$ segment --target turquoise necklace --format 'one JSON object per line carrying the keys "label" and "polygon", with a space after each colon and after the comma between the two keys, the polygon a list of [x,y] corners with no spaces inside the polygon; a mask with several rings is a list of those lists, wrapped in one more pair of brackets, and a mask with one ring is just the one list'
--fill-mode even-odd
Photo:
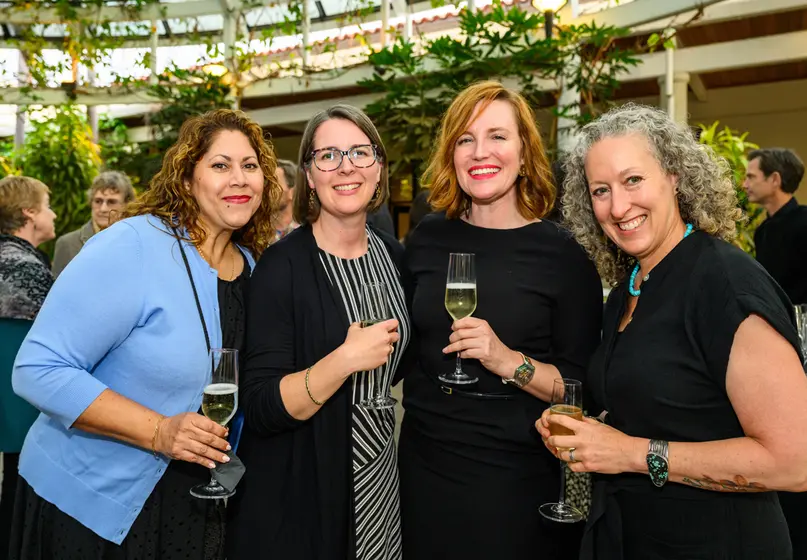
{"label": "turquoise necklace", "polygon": [[[641,289],[634,288],[635,284],[635,280],[640,268],[638,261],[634,267],[630,276],[628,289],[631,296],[638,297],[641,293]],[[683,237],[684,239],[692,233],[694,229],[692,224],[687,224],[685,233]],[[647,282],[649,279],[649,273],[643,277],[643,282]]]}

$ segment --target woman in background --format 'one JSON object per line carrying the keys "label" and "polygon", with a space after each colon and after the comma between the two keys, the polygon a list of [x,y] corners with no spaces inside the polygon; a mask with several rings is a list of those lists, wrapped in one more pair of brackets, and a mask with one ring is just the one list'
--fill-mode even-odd
{"label": "woman in background", "polygon": [[25,435],[36,417],[36,410],[13,394],[10,383],[12,364],[24,336],[38,312],[54,280],[47,262],[37,247],[55,237],[55,213],[49,208],[49,188],[37,179],[19,176],[8,176],[0,181],[0,357],[0,447],[3,457],[3,480],[0,492],[0,552],[4,553],[8,550],[14,500],[17,485],[19,455]]}

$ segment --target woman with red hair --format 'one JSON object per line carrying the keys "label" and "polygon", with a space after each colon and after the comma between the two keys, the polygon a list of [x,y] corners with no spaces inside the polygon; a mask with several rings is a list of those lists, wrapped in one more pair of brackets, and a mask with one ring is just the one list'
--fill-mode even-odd
{"label": "woman with red hair", "polygon": [[[443,118],[441,130],[425,176],[434,213],[424,219],[407,243],[405,260],[412,287],[411,313],[416,364],[406,375],[404,389],[405,417],[399,442],[404,559],[505,558],[509,560],[563,558],[576,555],[579,541],[543,520],[537,510],[542,503],[558,500],[560,463],[545,449],[533,423],[548,406],[555,378],[582,378],[589,358],[598,342],[603,295],[595,268],[568,232],[543,218],[551,209],[555,196],[551,173],[533,113],[521,95],[491,81],[474,84],[458,95]],[[478,304],[473,316],[454,321],[443,311],[449,253],[475,253]],[[472,385],[452,386],[437,379],[454,369],[455,354],[460,352],[465,372],[479,381]]]}

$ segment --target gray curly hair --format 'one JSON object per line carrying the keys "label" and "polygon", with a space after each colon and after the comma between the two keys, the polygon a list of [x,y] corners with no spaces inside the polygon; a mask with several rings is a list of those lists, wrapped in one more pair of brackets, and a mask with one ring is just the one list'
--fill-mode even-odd
{"label": "gray curly hair", "polygon": [[628,103],[604,114],[581,129],[578,143],[568,155],[564,165],[565,177],[562,201],[564,221],[577,240],[596,264],[602,278],[613,286],[624,280],[635,259],[620,249],[605,235],[594,214],[585,169],[586,156],[593,145],[602,139],[637,134],[646,138],[665,174],[677,176],[677,199],[682,219],[698,229],[732,243],[736,236],[736,222],[742,218],[728,163],[708,146],[698,143],[690,129],[671,120],[665,112],[652,107]]}

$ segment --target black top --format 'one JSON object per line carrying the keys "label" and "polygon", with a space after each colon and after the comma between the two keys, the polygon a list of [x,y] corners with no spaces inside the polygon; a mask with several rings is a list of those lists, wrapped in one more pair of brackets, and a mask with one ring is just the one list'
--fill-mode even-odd
{"label": "black top", "polygon": [[[210,481],[209,470],[200,465],[177,460],[172,460],[144,505],[122,545],[117,546],[103,539],[38,496],[23,479],[16,503],[14,534],[12,538],[11,558],[39,558],[42,549],[49,550],[52,558],[80,558],[84,560],[129,560],[219,560],[224,558],[224,504],[222,500],[201,500],[189,495],[189,488]],[[244,271],[233,281],[218,280],[218,296],[223,347],[243,350],[250,268],[244,257]]]}
{"label": "black top", "polygon": [[807,206],[802,206],[793,198],[758,227],[754,236],[757,259],[784,290],[793,304],[807,303]]}
{"label": "black top", "polygon": [[[267,551],[275,557],[302,560],[345,560],[354,558],[351,456],[351,383],[345,383],[311,419],[299,421],[290,416],[283,405],[279,385],[284,376],[311,366],[343,343],[349,326],[341,297],[330,283],[320,260],[319,251],[310,225],[304,225],[269,247],[260,258],[250,282],[250,311],[247,318],[246,364],[240,386],[240,406],[245,415],[245,427],[237,453],[248,469],[228,507],[227,555],[230,560],[253,559],[256,551]],[[402,248],[396,240],[375,230],[398,268],[402,257]]]}
{"label": "black top", "polygon": [[489,402],[464,398],[446,398],[438,386],[437,375],[453,371],[456,354],[443,355],[442,350],[448,343],[452,321],[444,306],[448,259],[451,252],[475,253],[478,304],[473,316],[487,321],[503,344],[538,361],[555,365],[563,377],[583,379],[588,360],[599,340],[602,299],[601,285],[594,266],[568,232],[552,222],[543,221],[508,230],[480,228],[458,219],[448,220],[443,213],[425,217],[406,245],[406,264],[412,291],[412,319],[417,351],[417,364],[407,375],[404,387],[406,418],[409,427],[442,444],[447,444],[458,453],[478,453],[478,448],[544,455],[547,471],[556,468],[556,461],[544,448],[533,424],[548,404],[520,389],[502,383],[501,378],[482,367],[478,360],[463,359],[463,370],[480,379],[474,390],[484,393],[510,393],[514,399],[506,414],[492,415]]}
{"label": "black top", "polygon": [[[605,309],[602,342],[592,358],[588,379],[588,388],[593,398],[593,412],[608,409],[608,424],[631,436],[680,442],[701,442],[743,437],[744,432],[726,392],[726,371],[735,334],[740,324],[752,313],[762,317],[798,350],[799,344],[787,296],[758,263],[739,249],[703,232],[696,232],[683,240],[653,269],[645,282],[631,321],[620,335],[618,329],[627,301],[627,283],[623,282],[611,292]],[[615,501],[606,497],[615,489],[662,498],[708,500],[726,499],[723,494],[672,483],[656,490],[646,474],[625,473],[618,475],[599,475],[582,558],[591,558],[593,542],[604,535],[595,535],[598,521],[606,517],[610,542],[621,542],[621,529],[613,522],[621,517],[610,508],[618,507]]]}
{"label": "black top", "polygon": [[241,274],[232,281],[218,280],[218,298],[220,310],[220,317],[222,336],[222,347],[238,349],[243,354],[245,340],[247,299],[250,280],[250,269],[249,264],[242,253],[244,267]]}
{"label": "black top", "polygon": [[0,234],[0,317],[30,320],[35,319],[54,281],[45,256],[26,240],[12,235]]}

